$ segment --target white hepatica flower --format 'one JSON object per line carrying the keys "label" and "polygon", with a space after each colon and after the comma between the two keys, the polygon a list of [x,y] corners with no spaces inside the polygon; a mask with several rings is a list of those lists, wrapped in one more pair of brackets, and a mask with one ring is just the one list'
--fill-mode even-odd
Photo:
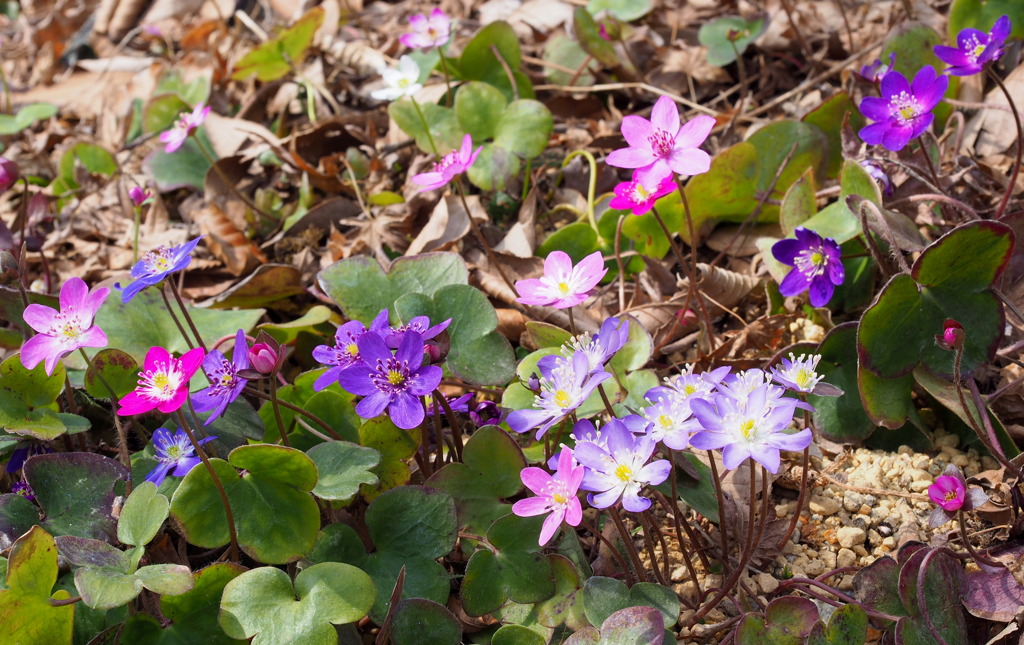
{"label": "white hepatica flower", "polygon": [[371,92],[372,99],[391,101],[406,96],[411,96],[421,89],[422,85],[418,81],[420,74],[420,69],[417,63],[407,55],[403,55],[400,59],[397,67],[381,70],[382,77],[387,87]]}

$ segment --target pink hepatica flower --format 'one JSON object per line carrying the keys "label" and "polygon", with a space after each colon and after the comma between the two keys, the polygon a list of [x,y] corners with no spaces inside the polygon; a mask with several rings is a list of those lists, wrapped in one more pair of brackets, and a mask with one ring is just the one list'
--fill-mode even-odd
{"label": "pink hepatica flower", "polygon": [[423,49],[443,46],[450,40],[451,20],[440,8],[435,7],[428,16],[424,14],[415,14],[409,18],[410,32],[402,35],[399,40],[405,47]]}
{"label": "pink hepatica flower", "polygon": [[482,145],[473,151],[471,135],[465,134],[460,149],[452,151],[445,155],[436,163],[431,171],[415,175],[410,179],[413,183],[420,186],[420,192],[440,188],[446,185],[457,176],[467,171],[472,165],[482,149]]}
{"label": "pink hepatica flower", "polygon": [[968,488],[965,478],[957,466],[950,464],[928,489],[928,494],[931,501],[937,505],[928,518],[929,525],[933,528],[941,525],[954,518],[959,511],[971,511],[984,504],[988,499],[984,492],[976,488]]}
{"label": "pink hepatica flower", "polygon": [[174,125],[171,129],[161,133],[159,140],[165,144],[165,152],[169,154],[174,152],[180,148],[191,133],[201,125],[207,117],[210,111],[210,107],[199,103],[195,108],[191,114],[184,114]]}
{"label": "pink hepatica flower", "polygon": [[204,349],[196,348],[186,353],[179,358],[174,358],[164,347],[152,347],[146,355],[136,389],[120,399],[117,414],[123,416],[140,414],[156,409],[167,414],[178,410],[188,397],[190,379],[200,367],[204,357]]}
{"label": "pink hepatica flower", "polygon": [[933,67],[927,65],[918,72],[911,83],[899,72],[891,71],[882,79],[880,89],[881,97],[866,97],[861,101],[860,108],[865,117],[877,122],[860,129],[859,136],[870,145],[882,145],[890,151],[899,151],[912,139],[921,135],[931,124],[934,119],[932,110],[942,99],[948,85],[948,76],[938,75]]}
{"label": "pink hepatica flower", "polygon": [[21,351],[21,361],[25,368],[33,369],[44,360],[46,373],[51,376],[57,362],[69,353],[84,347],[104,347],[107,343],[107,337],[101,329],[92,323],[95,315],[110,292],[109,288],[100,288],[91,293],[83,280],[74,277],[67,280],[62,287],[59,298],[60,312],[41,304],[29,304],[23,314],[25,322],[39,333],[26,341]]}
{"label": "pink hepatica flower", "polygon": [[613,151],[606,159],[610,166],[638,169],[636,179],[644,186],[659,186],[664,179],[675,173],[682,175],[697,175],[708,171],[710,167],[710,156],[698,147],[702,144],[715,124],[715,119],[705,115],[697,116],[681,126],[678,110],[671,98],[661,96],[653,107],[650,121],[639,116],[631,115],[623,118],[621,131],[630,147]]}
{"label": "pink hepatica flower", "polygon": [[571,526],[578,526],[582,519],[582,507],[576,495],[584,476],[584,467],[575,463],[573,452],[569,447],[563,447],[558,459],[558,467],[554,476],[537,467],[526,467],[521,473],[521,481],[537,496],[517,501],[513,506],[513,513],[522,517],[528,517],[550,513],[543,523],[538,542],[542,546],[548,543],[560,526],[563,520]]}
{"label": "pink hepatica flower", "polygon": [[987,63],[998,58],[1002,53],[1002,47],[1011,30],[1011,23],[1008,15],[1002,15],[994,24],[991,31],[987,33],[971,28],[962,29],[957,36],[957,47],[939,45],[934,48],[935,55],[950,66],[946,71],[954,76],[969,76],[980,72]]}
{"label": "pink hepatica flower", "polygon": [[666,177],[658,184],[645,186],[639,179],[639,173],[635,172],[631,181],[619,183],[614,189],[615,197],[610,200],[609,207],[614,209],[625,210],[631,210],[634,215],[642,215],[650,211],[658,199],[672,192],[675,188],[671,175]]}
{"label": "pink hepatica flower", "polygon": [[551,252],[545,260],[543,277],[536,279],[528,279],[516,281],[516,288],[520,296],[517,301],[528,305],[549,306],[560,309],[571,307],[584,302],[606,273],[601,253],[597,251],[587,256],[574,267],[570,258],[565,252],[555,250]]}

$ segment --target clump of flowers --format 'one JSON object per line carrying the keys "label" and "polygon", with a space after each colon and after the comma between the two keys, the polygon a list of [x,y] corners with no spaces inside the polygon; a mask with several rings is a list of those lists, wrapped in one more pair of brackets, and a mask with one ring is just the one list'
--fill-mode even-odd
{"label": "clump of flowers", "polygon": [[117,414],[123,416],[141,414],[156,409],[164,413],[171,413],[179,409],[188,397],[190,380],[203,362],[204,352],[203,348],[196,348],[185,353],[179,358],[175,358],[165,348],[157,346],[150,349],[147,353],[136,389],[119,400]]}
{"label": "clump of flowers", "polygon": [[911,84],[900,72],[890,71],[882,79],[880,87],[881,97],[866,97],[861,101],[860,110],[868,118],[876,122],[861,129],[858,134],[868,145],[881,145],[891,151],[899,151],[912,139],[921,135],[934,121],[933,109],[941,100],[948,86],[948,76],[938,74],[932,66],[925,66],[916,75]]}
{"label": "clump of flowers", "polygon": [[378,100],[391,101],[399,98],[413,95],[423,87],[418,81],[420,74],[420,67],[409,55],[404,55],[399,60],[398,67],[385,69],[380,73],[387,87],[371,92],[371,97]]}
{"label": "clump of flowers", "polygon": [[371,332],[375,333],[387,327],[388,323],[388,309],[380,312],[372,322],[369,329],[359,321],[353,320],[339,326],[335,333],[335,342],[334,346],[324,345],[317,346],[312,353],[314,359],[321,363],[332,366],[316,380],[313,387],[315,391],[319,391],[336,382],[340,373],[344,370],[359,364],[363,362],[358,343],[359,339],[366,334]]}
{"label": "clump of flowers", "polygon": [[522,470],[520,476],[523,484],[537,496],[517,501],[511,511],[522,518],[545,514],[550,514],[545,519],[538,539],[539,545],[543,546],[549,542],[563,522],[571,526],[578,526],[582,520],[582,507],[576,495],[584,478],[584,466],[576,464],[573,451],[564,446],[558,457],[558,465],[554,476],[537,467],[528,467]]}
{"label": "clump of flowers", "polygon": [[203,424],[208,425],[223,414],[229,404],[238,398],[248,381],[239,374],[250,367],[249,356],[244,330],[239,329],[236,335],[235,343],[232,353],[232,361],[228,361],[221,351],[215,349],[210,351],[203,360],[203,369],[211,385],[191,396],[196,412],[214,411]]}
{"label": "clump of flowers", "polygon": [[80,348],[106,346],[107,338],[102,329],[93,323],[96,314],[111,291],[106,287],[90,292],[84,281],[74,276],[65,282],[61,289],[59,298],[60,310],[38,304],[29,304],[25,309],[23,316],[26,323],[38,333],[23,344],[20,355],[21,361],[26,369],[33,369],[41,362],[45,362],[46,375],[52,375],[58,361],[68,354]]}
{"label": "clump of flowers", "polygon": [[[169,473],[177,477],[183,477],[202,460],[196,455],[196,449],[192,444],[185,432],[179,427],[173,435],[167,428],[158,428],[153,435],[153,444],[158,465],[146,476],[145,481],[151,482],[159,487]],[[200,446],[216,438],[214,435],[198,440]]]}
{"label": "clump of flowers", "polygon": [[402,45],[412,49],[427,49],[442,46],[449,41],[451,32],[451,19],[439,8],[435,7],[428,15],[422,13],[413,15],[409,19],[410,32],[402,35],[399,39]]}
{"label": "clump of flowers", "polygon": [[700,114],[681,126],[678,108],[670,98],[662,95],[652,108],[651,121],[635,115],[624,116],[621,131],[629,146],[610,153],[606,161],[611,166],[636,169],[634,180],[645,186],[660,186],[662,181],[674,173],[681,175],[697,175],[708,171],[710,167],[710,156],[699,148],[715,125],[715,118]]}
{"label": "clump of flowers", "polygon": [[1006,14],[996,20],[991,30],[987,33],[971,28],[962,29],[957,36],[957,47],[941,45],[934,46],[935,55],[950,66],[946,71],[955,76],[970,76],[983,70],[986,64],[1002,56],[1003,46],[1011,30],[1011,21]]}
{"label": "clump of flowers", "polygon": [[983,505],[988,499],[984,492],[977,488],[973,487],[968,488],[966,480],[957,466],[950,464],[928,489],[929,498],[936,506],[929,515],[928,522],[932,528],[938,527],[950,520],[955,518],[960,511],[971,511]]}
{"label": "clump of flowers", "polygon": [[571,258],[564,252],[555,250],[551,252],[545,260],[543,277],[516,281],[516,289],[519,294],[517,301],[527,305],[542,306],[549,306],[560,309],[572,307],[585,301],[607,272],[601,254],[598,250],[587,256],[573,267]]}
{"label": "clump of flowers", "polygon": [[795,296],[807,290],[811,306],[821,307],[827,304],[833,295],[835,287],[843,283],[845,276],[839,245],[832,238],[824,238],[809,229],[798,227],[795,231],[796,239],[785,239],[775,243],[772,248],[772,255],[780,262],[794,267],[779,285],[779,291],[784,296]]}
{"label": "clump of flowers", "polygon": [[472,135],[466,134],[459,149],[453,150],[441,158],[430,171],[415,175],[411,178],[411,182],[419,186],[421,192],[440,188],[451,182],[454,178],[468,170],[476,160],[481,151],[483,146],[473,150]]}
{"label": "clump of flowers", "polygon": [[165,152],[169,154],[178,150],[193,131],[203,124],[210,112],[210,107],[203,104],[204,103],[198,103],[191,114],[183,114],[171,129],[161,133],[159,140],[165,144]]}
{"label": "clump of flowers", "polygon": [[[168,275],[184,269],[190,264],[192,258],[191,254],[202,237],[201,236],[175,247],[161,246],[145,254],[141,260],[132,267],[130,274],[134,281],[123,289],[122,300],[126,304],[139,292],[146,287],[158,284]],[[121,288],[118,283],[116,287]]]}

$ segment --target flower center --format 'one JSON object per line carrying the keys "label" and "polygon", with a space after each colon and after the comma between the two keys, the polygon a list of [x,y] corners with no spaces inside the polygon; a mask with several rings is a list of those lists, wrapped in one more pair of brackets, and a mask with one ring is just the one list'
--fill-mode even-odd
{"label": "flower center", "polygon": [[633,471],[629,466],[624,464],[619,464],[616,468],[614,472],[614,476],[623,482],[628,482],[632,480],[633,476]]}
{"label": "flower center", "polygon": [[392,370],[388,372],[387,379],[390,384],[394,386],[399,386],[403,384],[406,380],[406,376],[402,373],[398,371]]}
{"label": "flower center", "polygon": [[178,444],[173,444],[167,447],[166,454],[166,461],[177,461],[185,456],[183,447]]}
{"label": "flower center", "polygon": [[751,439],[751,437],[754,433],[755,426],[755,422],[751,419],[745,419],[740,425],[740,431],[745,439]]}
{"label": "flower center", "polygon": [[570,285],[564,281],[560,281],[557,286],[562,295],[568,295],[570,292]]}
{"label": "flower center", "polygon": [[178,361],[173,359],[170,364],[158,363],[155,369],[144,371],[138,383],[141,394],[149,398],[164,401],[172,399],[177,391],[181,386],[183,381],[182,374],[179,370]]}
{"label": "flower center", "polygon": [[552,499],[553,503],[560,506],[565,504],[568,500],[568,498],[559,492],[557,492],[552,494]]}
{"label": "flower center", "polygon": [[438,172],[443,174],[445,170],[457,164],[458,160],[458,151],[453,150],[441,158],[434,166],[434,172]]}
{"label": "flower center", "polygon": [[357,344],[354,341],[345,347],[345,351],[352,357],[358,356],[359,352]]}
{"label": "flower center", "polygon": [[890,104],[892,112],[902,124],[906,124],[920,115],[922,110],[916,99],[907,92],[903,91],[890,98]]}
{"label": "flower center", "polygon": [[570,396],[564,389],[560,389],[556,391],[554,397],[554,401],[559,407],[564,408],[568,407],[570,404]]}
{"label": "flower center", "polygon": [[640,182],[634,182],[630,188],[630,194],[633,202],[639,204],[647,201],[653,193],[648,191]]}
{"label": "flower center", "polygon": [[802,251],[794,258],[795,265],[801,273],[810,278],[812,278],[823,274],[828,263],[828,259],[822,248],[815,248],[811,247]]}
{"label": "flower center", "polygon": [[648,137],[648,141],[653,151],[657,156],[662,158],[670,156],[674,146],[674,136],[668,132],[659,128]]}
{"label": "flower center", "polygon": [[948,502],[955,501],[959,498],[956,490],[952,490],[945,493],[944,497],[944,501]]}
{"label": "flower center", "polygon": [[149,273],[161,273],[171,270],[171,250],[167,247],[161,246],[148,253],[144,256],[145,265]]}
{"label": "flower center", "polygon": [[793,379],[794,382],[802,389],[809,389],[816,374],[813,372],[803,368],[798,370]]}
{"label": "flower center", "polygon": [[977,37],[971,36],[965,45],[966,55],[972,63],[976,63],[978,58],[985,50],[988,44],[980,42]]}
{"label": "flower center", "polygon": [[377,359],[375,372],[371,375],[371,380],[377,389],[388,394],[394,394],[404,391],[407,387],[407,382],[411,373],[408,362],[393,357],[385,359]]}

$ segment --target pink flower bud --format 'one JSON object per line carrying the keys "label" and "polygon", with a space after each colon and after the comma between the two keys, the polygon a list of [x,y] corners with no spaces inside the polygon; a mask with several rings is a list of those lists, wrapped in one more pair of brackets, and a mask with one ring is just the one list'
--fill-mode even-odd
{"label": "pink flower bud", "polygon": [[278,358],[278,354],[276,350],[266,343],[255,343],[248,351],[251,367],[261,374],[266,375],[272,374],[277,366]]}
{"label": "pink flower bud", "polygon": [[150,193],[144,189],[138,186],[133,186],[129,191],[129,196],[135,206],[140,208],[150,197]]}
{"label": "pink flower bud", "polygon": [[10,188],[16,183],[20,176],[19,170],[17,164],[13,161],[0,156],[0,191],[4,191]]}
{"label": "pink flower bud", "polygon": [[948,350],[958,350],[962,348],[965,337],[965,333],[963,327],[956,321],[952,319],[948,319],[944,321],[942,333],[935,336],[937,344],[941,347]]}

